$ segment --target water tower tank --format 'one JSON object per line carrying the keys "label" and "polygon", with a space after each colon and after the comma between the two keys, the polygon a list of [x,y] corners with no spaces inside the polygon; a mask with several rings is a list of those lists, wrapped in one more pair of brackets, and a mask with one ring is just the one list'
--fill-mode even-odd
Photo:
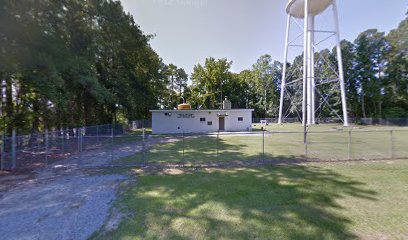
{"label": "water tower tank", "polygon": [[[292,16],[298,18],[304,18],[304,12],[305,0],[288,0],[287,6],[286,8],[286,12]],[[329,7],[333,2],[333,0],[309,0],[308,5],[309,3],[309,14],[315,16],[319,14]]]}

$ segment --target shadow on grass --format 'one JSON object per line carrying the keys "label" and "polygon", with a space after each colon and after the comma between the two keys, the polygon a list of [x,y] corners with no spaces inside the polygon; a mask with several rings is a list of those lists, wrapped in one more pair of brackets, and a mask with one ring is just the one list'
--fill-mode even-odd
{"label": "shadow on grass", "polygon": [[123,203],[130,209],[135,212],[134,216],[122,222],[117,230],[103,237],[111,239],[127,238],[156,239],[335,239],[351,239],[357,237],[349,230],[352,220],[347,218],[341,213],[342,208],[336,201],[343,198],[364,199],[370,201],[375,201],[376,193],[365,188],[363,183],[359,182],[328,169],[307,165],[277,165],[267,168],[223,169],[202,171],[169,175],[143,175],[139,177],[138,186],[128,191],[123,198]]}
{"label": "shadow on grass", "polygon": [[[183,136],[172,136],[171,141],[167,141],[163,143],[150,146],[146,156],[148,164],[149,163],[189,164],[189,165],[219,162],[245,161],[254,160],[276,160],[280,161],[283,157],[292,159],[302,157],[303,153],[303,144],[295,142],[282,142],[277,144],[273,143],[273,149],[268,141],[265,142],[265,153],[263,153],[262,135],[256,135],[254,136],[225,136],[218,138],[215,136],[193,136],[185,137],[183,142]],[[140,160],[142,153],[139,153],[131,157],[136,160]],[[127,162],[131,162],[131,159],[127,159]]]}
{"label": "shadow on grass", "polygon": [[248,143],[241,143],[234,141],[234,143],[227,142],[228,140],[215,137],[216,136],[198,136],[186,137],[183,142],[182,136],[175,138],[173,142],[169,142],[153,146],[149,149],[148,158],[148,162],[171,163],[182,163],[187,164],[220,161],[227,161],[238,160],[253,159],[260,155],[258,149],[251,149]]}
{"label": "shadow on grass", "polygon": [[[302,134],[296,133],[287,133],[285,134],[266,134],[264,138],[259,134],[250,134],[222,135],[218,138],[215,136],[186,136],[183,141],[183,136],[179,135],[174,135],[167,138],[172,140],[158,145],[152,144],[148,149],[147,158],[147,162],[154,163],[189,164],[198,164],[220,162],[258,160],[281,161],[282,157],[287,158],[305,158],[306,150],[303,140]],[[349,136],[347,132],[335,132],[324,134],[318,133],[309,135],[307,153],[309,159],[332,160],[362,159],[363,154],[368,155],[367,159],[376,159],[388,157],[390,153],[389,144],[386,139],[381,133],[377,133],[368,137],[354,133],[352,145],[349,145]],[[394,152],[401,152],[402,147],[401,141],[395,141],[401,144],[394,144],[393,148]]]}

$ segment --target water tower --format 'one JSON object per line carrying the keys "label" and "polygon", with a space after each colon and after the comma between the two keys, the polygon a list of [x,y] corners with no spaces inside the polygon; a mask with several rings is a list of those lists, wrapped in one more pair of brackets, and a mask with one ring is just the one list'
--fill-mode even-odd
{"label": "water tower", "polygon": [[[290,94],[287,91],[288,87],[296,81],[287,82],[288,74],[287,70],[288,51],[290,47],[299,47],[303,48],[303,66],[299,66],[298,70],[302,72],[303,76],[296,80],[304,82],[302,88],[302,116],[299,116],[302,120],[303,125],[311,125],[316,123],[316,94],[318,94],[321,104],[328,106],[332,113],[336,115],[339,119],[343,121],[344,126],[348,126],[348,121],[344,80],[342,57],[340,43],[337,4],[336,6],[336,0],[288,0],[286,9],[287,15],[287,24],[285,46],[283,71],[282,75],[281,88],[279,119],[279,124],[281,124],[284,118],[283,111],[285,94]],[[317,45],[333,37],[335,38],[337,53],[337,59],[338,65],[337,69],[332,67],[331,70],[336,73],[330,77],[315,77],[315,53],[318,50]],[[330,105],[326,97],[321,94],[317,87],[326,84],[332,84],[336,84],[336,91],[340,92],[342,107],[342,116]],[[316,23],[316,17],[330,8],[332,8],[332,15],[334,22],[334,29],[315,29]],[[291,40],[291,26],[294,22],[299,27],[300,33],[295,39],[303,35],[303,44],[294,44],[295,40]],[[317,34],[327,34],[328,36],[324,40],[317,42],[315,38]],[[299,22],[303,20],[303,27]],[[320,109],[322,106],[318,106]]]}

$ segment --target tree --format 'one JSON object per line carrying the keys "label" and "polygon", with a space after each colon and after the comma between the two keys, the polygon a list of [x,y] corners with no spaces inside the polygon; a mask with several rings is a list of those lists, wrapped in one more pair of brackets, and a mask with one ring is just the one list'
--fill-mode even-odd
{"label": "tree", "polygon": [[[344,39],[341,43],[341,48],[343,59],[343,64],[345,84],[347,102],[348,106],[349,116],[354,117],[361,116],[361,109],[359,91],[361,87],[355,72],[355,63],[356,61],[354,51],[354,44]],[[335,47],[332,51],[332,55],[334,56],[337,54],[337,50]],[[337,66],[337,58],[335,58],[335,66]]]}
{"label": "tree", "polygon": [[188,74],[186,74],[185,70],[181,68],[179,68],[177,69],[176,80],[176,84],[178,88],[177,90],[178,92],[179,98],[183,96],[184,91],[187,86],[188,76]]}
{"label": "tree", "polygon": [[0,73],[2,89],[6,93],[1,105],[1,130],[7,129],[10,134],[12,128],[17,128],[21,131],[36,131],[44,128],[67,127],[112,121],[118,103],[121,113],[128,118],[148,117],[148,110],[156,107],[165,82],[162,60],[151,48],[148,42],[152,36],[143,34],[130,15],[124,12],[120,2],[107,0],[74,1],[52,1],[48,0],[34,1],[20,1],[4,0],[0,9]]}
{"label": "tree", "polygon": [[263,96],[259,99],[258,108],[262,106],[263,112],[263,117],[271,116],[277,114],[279,105],[278,100],[278,84],[280,80],[280,63],[272,60],[271,56],[266,54],[266,55],[261,56],[253,66],[252,70],[254,74],[255,86],[255,90],[259,96]]}
{"label": "tree", "polygon": [[405,18],[399,25],[397,29],[391,31],[386,38],[390,46],[390,48],[386,55],[387,67],[385,71],[384,84],[384,94],[388,97],[385,97],[385,117],[398,118],[408,117],[408,37],[408,18]]}
{"label": "tree", "polygon": [[194,97],[192,100],[193,105],[204,108],[213,109],[222,107],[222,97],[226,95],[223,94],[223,86],[227,84],[231,78],[230,66],[231,68],[232,63],[226,59],[219,59],[217,60],[211,57],[205,60],[204,67],[200,64],[196,65],[191,76],[192,84],[193,84],[192,89]]}
{"label": "tree", "polygon": [[361,93],[361,99],[362,113],[363,117],[372,116],[370,117],[381,116],[382,112],[382,78],[384,74],[385,64],[384,54],[387,50],[387,44],[384,33],[379,32],[375,29],[370,29],[360,34],[355,41],[356,67],[356,73],[357,79],[360,83]]}

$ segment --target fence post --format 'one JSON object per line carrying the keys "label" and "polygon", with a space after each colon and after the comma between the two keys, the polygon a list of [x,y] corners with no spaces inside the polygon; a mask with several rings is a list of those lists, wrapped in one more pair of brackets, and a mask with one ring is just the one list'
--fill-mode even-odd
{"label": "fence post", "polygon": [[1,135],[1,143],[0,148],[1,154],[0,152],[1,156],[1,170],[4,170],[5,166],[4,165],[4,152],[5,154],[4,150],[5,142],[4,144],[5,138],[5,136],[3,132]]}
{"label": "fence post", "polygon": [[182,135],[182,144],[183,146],[182,159],[184,165],[185,150],[185,135],[183,134],[185,134],[183,130]]}
{"label": "fence post", "polygon": [[114,158],[114,152],[113,154],[114,150],[114,128],[111,128],[111,158],[112,162]]}
{"label": "fence post", "polygon": [[44,135],[45,139],[45,163],[47,166],[48,162],[48,152],[49,138],[48,129],[45,129],[45,137]]}
{"label": "fence post", "polygon": [[97,125],[96,128],[96,133],[97,145],[99,142],[99,125]]}
{"label": "fence post", "polygon": [[80,128],[77,128],[75,132],[76,132],[77,138],[77,146],[78,152],[79,154],[81,150],[80,145],[81,144],[80,141]]}
{"label": "fence post", "polygon": [[78,148],[79,159],[82,160],[81,144],[81,130],[80,128],[76,128],[77,140],[77,144],[78,144],[77,148]]}
{"label": "fence post", "polygon": [[351,130],[349,130],[348,135],[348,160],[352,160],[352,134]]}
{"label": "fence post", "polygon": [[216,146],[216,153],[217,161],[219,161],[219,129],[217,133]]}
{"label": "fence post", "polygon": [[62,143],[61,141],[62,147],[62,153],[65,154],[65,131],[63,127],[61,130],[61,137]]}
{"label": "fence post", "polygon": [[146,153],[145,138],[145,128],[143,128],[142,131],[142,167],[146,166]]}
{"label": "fence post", "polygon": [[84,142],[85,128],[83,128],[85,127],[81,128],[81,152],[83,152],[84,146]]}
{"label": "fence post", "polygon": [[308,157],[308,135],[306,130],[304,133],[304,138],[305,152],[305,156],[307,160]]}
{"label": "fence post", "polygon": [[11,153],[12,161],[12,169],[13,171],[16,167],[16,131],[14,128],[12,131],[12,144],[11,148],[12,147],[11,152],[12,154]]}
{"label": "fence post", "polygon": [[265,161],[265,130],[266,129],[262,128],[262,161]]}
{"label": "fence post", "polygon": [[393,130],[390,130],[390,158],[393,159],[394,157],[394,143],[393,134]]}

